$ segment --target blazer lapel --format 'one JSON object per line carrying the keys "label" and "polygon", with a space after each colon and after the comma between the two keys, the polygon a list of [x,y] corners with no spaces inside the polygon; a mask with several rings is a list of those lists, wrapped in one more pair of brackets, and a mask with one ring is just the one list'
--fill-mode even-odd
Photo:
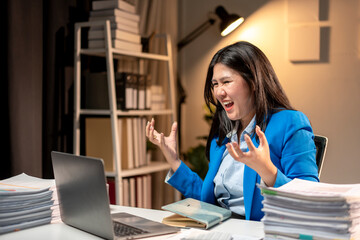
{"label": "blazer lapel", "polygon": [[[246,219],[250,219],[251,211],[253,200],[256,183],[256,180],[257,174],[254,170],[249,167],[245,165],[244,170],[243,185],[244,193],[244,197],[245,213]],[[256,141],[255,136],[252,140],[252,141],[255,147],[258,147],[259,144]]]}
{"label": "blazer lapel", "polygon": [[218,146],[216,142],[217,139],[213,138],[211,145],[210,154],[210,159],[208,172],[204,180],[202,190],[201,196],[201,200],[214,203],[216,202],[214,194],[214,185],[213,181],[217,173],[219,168],[222,161],[222,156],[226,148],[225,144],[230,140],[226,139],[225,139],[222,145]]}

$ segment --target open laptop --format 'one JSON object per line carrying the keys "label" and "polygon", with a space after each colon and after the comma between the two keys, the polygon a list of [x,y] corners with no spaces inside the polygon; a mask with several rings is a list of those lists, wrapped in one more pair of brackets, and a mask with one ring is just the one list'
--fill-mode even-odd
{"label": "open laptop", "polygon": [[61,218],[64,223],[79,229],[106,239],[134,239],[160,235],[178,232],[179,228],[173,227],[157,222],[126,213],[120,213],[110,214],[110,207],[106,184],[106,180],[103,163],[102,159],[88,157],[53,151],[51,154],[55,179],[59,201]]}

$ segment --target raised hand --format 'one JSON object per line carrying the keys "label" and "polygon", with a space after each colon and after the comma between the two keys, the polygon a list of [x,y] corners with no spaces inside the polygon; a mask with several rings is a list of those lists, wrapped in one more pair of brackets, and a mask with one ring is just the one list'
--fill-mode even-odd
{"label": "raised hand", "polygon": [[275,183],[277,171],[276,166],[272,162],[270,158],[270,152],[268,143],[266,138],[264,132],[262,132],[259,126],[256,126],[256,134],[258,135],[260,142],[258,149],[252,144],[251,138],[246,134],[244,138],[250,151],[246,152],[241,151],[239,145],[235,142],[233,142],[226,144],[227,149],[232,157],[236,160],[245,164],[249,167],[256,171],[261,177],[267,186],[273,186]]}
{"label": "raised hand", "polygon": [[155,130],[154,125],[155,125],[155,121],[153,118],[150,123],[149,121],[146,126],[146,136],[148,137],[149,141],[158,146],[161,150],[166,159],[174,172],[177,170],[180,165],[181,162],[178,156],[177,147],[176,137],[177,133],[177,122],[173,122],[169,136],[165,137],[163,133],[159,133],[159,132]]}

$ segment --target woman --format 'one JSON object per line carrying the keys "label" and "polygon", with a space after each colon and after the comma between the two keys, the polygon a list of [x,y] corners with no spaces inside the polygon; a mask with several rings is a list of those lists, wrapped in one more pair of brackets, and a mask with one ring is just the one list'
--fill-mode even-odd
{"label": "woman", "polygon": [[313,140],[314,136],[309,120],[304,114],[292,108],[269,61],[262,51],[255,46],[247,42],[241,41],[223,48],[216,53],[210,63],[206,79],[204,95],[206,103],[211,110],[210,105],[216,106],[206,148],[206,155],[209,160],[209,169],[204,180],[194,173],[179,159],[176,140],[177,124],[173,123],[170,135],[166,137],[154,129],[154,120],[148,123],[146,129],[146,134],[150,141],[159,146],[171,167],[166,182],[173,186],[186,197],[190,197],[229,208],[235,215],[252,220],[260,220],[263,216],[260,190],[255,186],[262,181],[268,186],[279,187],[295,178],[318,181],[318,171],[315,158],[316,148]]}

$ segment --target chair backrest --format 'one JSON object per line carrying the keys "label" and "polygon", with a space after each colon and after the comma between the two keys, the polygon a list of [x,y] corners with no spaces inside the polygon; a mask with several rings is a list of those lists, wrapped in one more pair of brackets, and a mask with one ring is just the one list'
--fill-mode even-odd
{"label": "chair backrest", "polygon": [[318,135],[315,134],[314,140],[316,148],[316,163],[318,167],[318,176],[320,180],[320,178],[321,172],[323,165],[327,147],[328,142],[328,138],[324,136]]}

